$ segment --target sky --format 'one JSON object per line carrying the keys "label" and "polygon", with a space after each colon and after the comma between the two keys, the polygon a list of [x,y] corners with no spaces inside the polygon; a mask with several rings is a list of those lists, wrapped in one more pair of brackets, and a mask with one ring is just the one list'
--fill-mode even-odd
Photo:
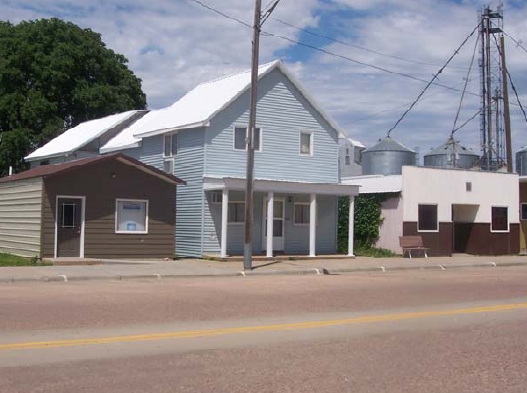
{"label": "sky", "polygon": [[[391,136],[422,155],[445,142],[451,133],[459,109],[457,127],[473,117],[480,108],[479,48],[476,41],[477,31],[471,36],[478,23],[478,15],[484,5],[497,10],[498,1],[459,0],[281,0],[263,26],[260,44],[260,64],[281,59],[311,94],[322,108],[329,113],[349,136],[370,147],[384,137],[466,38],[470,37],[435,81],[443,86],[431,85],[409,113],[391,132]],[[128,58],[130,68],[141,80],[151,110],[170,105],[199,83],[250,68],[254,0],[248,0],[0,0],[0,18],[15,23],[25,20],[57,17],[98,32],[108,47]],[[503,3],[503,21],[508,69],[522,104],[527,105],[527,1],[511,0]],[[527,144],[527,123],[510,88],[513,153]],[[477,117],[455,133],[455,138],[467,147],[480,153],[480,121]],[[261,0],[264,10],[275,1]],[[476,47],[476,51],[471,71],[470,64]],[[466,93],[461,97],[467,79]]]}

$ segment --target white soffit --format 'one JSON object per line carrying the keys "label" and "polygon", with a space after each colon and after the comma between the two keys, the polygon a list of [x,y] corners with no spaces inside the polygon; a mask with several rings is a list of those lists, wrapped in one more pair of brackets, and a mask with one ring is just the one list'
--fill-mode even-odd
{"label": "white soffit", "polygon": [[[355,185],[351,185],[335,183],[320,183],[278,180],[254,179],[254,191],[261,192],[270,192],[311,194],[328,195],[354,196],[359,194],[359,187]],[[205,177],[203,183],[203,188],[207,191],[224,189],[245,191],[246,184],[246,180],[242,178],[238,178],[226,177],[222,178],[210,177]]]}
{"label": "white soffit", "polygon": [[95,139],[101,136],[107,131],[117,126],[138,112],[134,110],[108,116],[106,117],[85,122],[67,130],[46,144],[24,158],[28,161],[70,154],[91,142]]}
{"label": "white soffit", "polygon": [[398,192],[402,192],[402,175],[376,175],[372,176],[359,176],[342,180],[341,184],[356,185],[360,186],[360,194],[389,193]]}

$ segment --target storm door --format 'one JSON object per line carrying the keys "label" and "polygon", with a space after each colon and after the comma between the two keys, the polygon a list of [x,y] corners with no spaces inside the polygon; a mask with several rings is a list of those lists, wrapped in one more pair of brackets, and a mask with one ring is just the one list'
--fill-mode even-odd
{"label": "storm door", "polygon": [[57,257],[81,257],[81,252],[82,211],[82,199],[66,197],[63,198],[59,197],[57,201]]}

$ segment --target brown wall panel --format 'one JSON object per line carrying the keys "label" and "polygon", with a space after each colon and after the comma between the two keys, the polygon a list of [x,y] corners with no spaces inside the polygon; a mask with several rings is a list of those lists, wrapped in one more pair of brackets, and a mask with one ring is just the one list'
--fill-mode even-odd
{"label": "brown wall panel", "polygon": [[[455,235],[457,241],[456,246],[458,246],[460,241],[463,241],[462,249],[455,251],[476,255],[514,255],[519,253],[520,249],[519,224],[510,224],[510,231],[507,233],[491,233],[489,223],[476,223],[463,225],[459,224],[455,226],[451,223],[440,223],[439,228],[439,232],[417,232],[417,222],[403,222],[403,235],[421,235],[425,246],[430,248],[429,255],[436,256],[450,256],[454,249],[453,239]],[[463,231],[463,233],[454,233],[457,231]]]}
{"label": "brown wall panel", "polygon": [[[79,168],[72,172],[46,179],[43,201],[43,233],[44,255],[51,258],[54,254],[55,218],[55,201],[57,195],[86,196],[85,239],[85,257],[102,258],[150,258],[173,257],[175,250],[175,186],[143,172],[134,167],[114,160]],[[130,199],[149,199],[149,214],[148,234],[115,234],[115,211],[117,198]]]}
{"label": "brown wall panel", "polygon": [[439,223],[439,232],[417,232],[417,222],[403,222],[403,236],[414,235],[419,235],[422,237],[424,246],[430,249],[428,253],[429,256],[451,256],[453,248],[453,240],[452,223]]}

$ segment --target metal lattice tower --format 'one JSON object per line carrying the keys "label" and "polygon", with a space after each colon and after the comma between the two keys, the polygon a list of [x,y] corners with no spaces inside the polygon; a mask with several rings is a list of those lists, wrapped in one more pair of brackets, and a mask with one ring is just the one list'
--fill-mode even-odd
{"label": "metal lattice tower", "polygon": [[479,18],[480,50],[480,59],[479,63],[480,71],[481,103],[480,127],[481,133],[480,139],[482,152],[481,167],[485,170],[497,170],[507,164],[506,145],[504,126],[504,101],[502,92],[503,84],[502,49],[500,45],[503,43],[503,5],[500,3],[496,10],[492,10],[487,6],[482,9]]}

